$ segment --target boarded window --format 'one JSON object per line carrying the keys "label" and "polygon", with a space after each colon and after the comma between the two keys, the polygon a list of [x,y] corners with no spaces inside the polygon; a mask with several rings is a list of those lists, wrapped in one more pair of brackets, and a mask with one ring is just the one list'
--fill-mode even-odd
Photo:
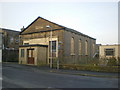
{"label": "boarded window", "polygon": [[85,55],[88,55],[88,41],[86,39],[85,44]]}
{"label": "boarded window", "polygon": [[74,38],[72,36],[71,41],[71,54],[75,54],[75,53],[74,50],[75,52],[74,47]]}
{"label": "boarded window", "polygon": [[110,49],[105,49],[105,55],[108,56],[114,56],[114,50],[115,52],[114,48],[108,48]]}
{"label": "boarded window", "polygon": [[79,55],[82,55],[82,42],[83,41],[79,40]]}
{"label": "boarded window", "polygon": [[24,49],[21,49],[21,57],[24,57]]}

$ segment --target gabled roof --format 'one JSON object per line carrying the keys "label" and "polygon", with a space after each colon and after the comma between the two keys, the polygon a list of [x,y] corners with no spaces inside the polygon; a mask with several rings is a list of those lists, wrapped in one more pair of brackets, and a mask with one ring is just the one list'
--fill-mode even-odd
{"label": "gabled roof", "polygon": [[56,25],[61,27],[66,28],[66,27],[58,24],[50,21],[39,16],[37,19],[36,19],[29,25],[25,28],[23,28],[25,29],[21,31],[21,33],[31,26],[34,22],[35,22],[40,18],[46,21]]}
{"label": "gabled roof", "polygon": [[[29,25],[25,28],[23,28],[25,29],[21,31],[20,34],[26,30],[28,28],[35,22],[39,19],[41,18],[42,19],[46,21],[56,25],[62,27],[61,29],[53,29],[52,31],[64,29],[64,30],[75,33],[76,34],[84,36],[92,39],[96,40],[96,39],[82,33],[73,29],[69,28],[66,27],[53,22],[43,18],[39,16],[37,19],[36,19]],[[41,32],[45,32],[50,31],[48,30],[46,31],[38,31]],[[37,33],[39,32],[35,32],[33,33]],[[32,33],[27,33],[30,34]]]}
{"label": "gabled roof", "polygon": [[96,39],[84,34],[80,32],[70,28],[65,28],[66,31],[69,31],[74,33],[80,35],[90,38],[96,40]]}

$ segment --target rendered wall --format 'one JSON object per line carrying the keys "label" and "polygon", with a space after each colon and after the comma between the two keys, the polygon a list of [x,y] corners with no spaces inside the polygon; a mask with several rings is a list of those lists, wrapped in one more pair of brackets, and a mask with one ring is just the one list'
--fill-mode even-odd
{"label": "rendered wall", "polygon": [[43,65],[48,64],[48,48],[46,47],[37,47],[37,65],[42,65],[45,64]]}
{"label": "rendered wall", "polygon": [[99,54],[100,58],[109,58],[114,56],[106,56],[105,55],[105,51],[104,50],[108,48],[109,49],[110,48],[114,48],[115,50],[114,55],[115,59],[116,58],[120,57],[120,45],[103,45],[99,47]]}
{"label": "rendered wall", "polygon": [[[28,64],[27,61],[28,57],[27,59],[28,55],[27,57],[27,49],[33,48],[34,50],[33,54],[34,53],[33,55],[34,59],[34,65],[47,64],[47,56],[48,52],[47,51],[47,47],[20,47],[19,50],[19,64]],[[21,49],[24,49],[24,57],[21,57]]]}

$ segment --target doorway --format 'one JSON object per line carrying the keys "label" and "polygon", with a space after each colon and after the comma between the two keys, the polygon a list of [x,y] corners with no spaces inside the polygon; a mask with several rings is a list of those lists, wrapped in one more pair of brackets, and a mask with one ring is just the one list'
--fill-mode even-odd
{"label": "doorway", "polygon": [[27,63],[30,64],[34,64],[34,48],[30,48],[32,49],[27,49]]}

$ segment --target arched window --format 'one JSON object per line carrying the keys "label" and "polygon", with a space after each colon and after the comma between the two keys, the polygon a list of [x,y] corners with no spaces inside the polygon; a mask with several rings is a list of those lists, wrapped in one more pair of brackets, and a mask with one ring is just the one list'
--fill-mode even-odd
{"label": "arched window", "polygon": [[71,41],[71,54],[75,54],[75,53],[74,50],[75,52],[74,47],[74,38],[72,36]]}
{"label": "arched window", "polygon": [[88,41],[86,39],[85,44],[85,55],[88,55]]}
{"label": "arched window", "polygon": [[93,56],[95,53],[95,44],[93,42]]}
{"label": "arched window", "polygon": [[79,43],[79,55],[82,55],[82,42],[80,38]]}

